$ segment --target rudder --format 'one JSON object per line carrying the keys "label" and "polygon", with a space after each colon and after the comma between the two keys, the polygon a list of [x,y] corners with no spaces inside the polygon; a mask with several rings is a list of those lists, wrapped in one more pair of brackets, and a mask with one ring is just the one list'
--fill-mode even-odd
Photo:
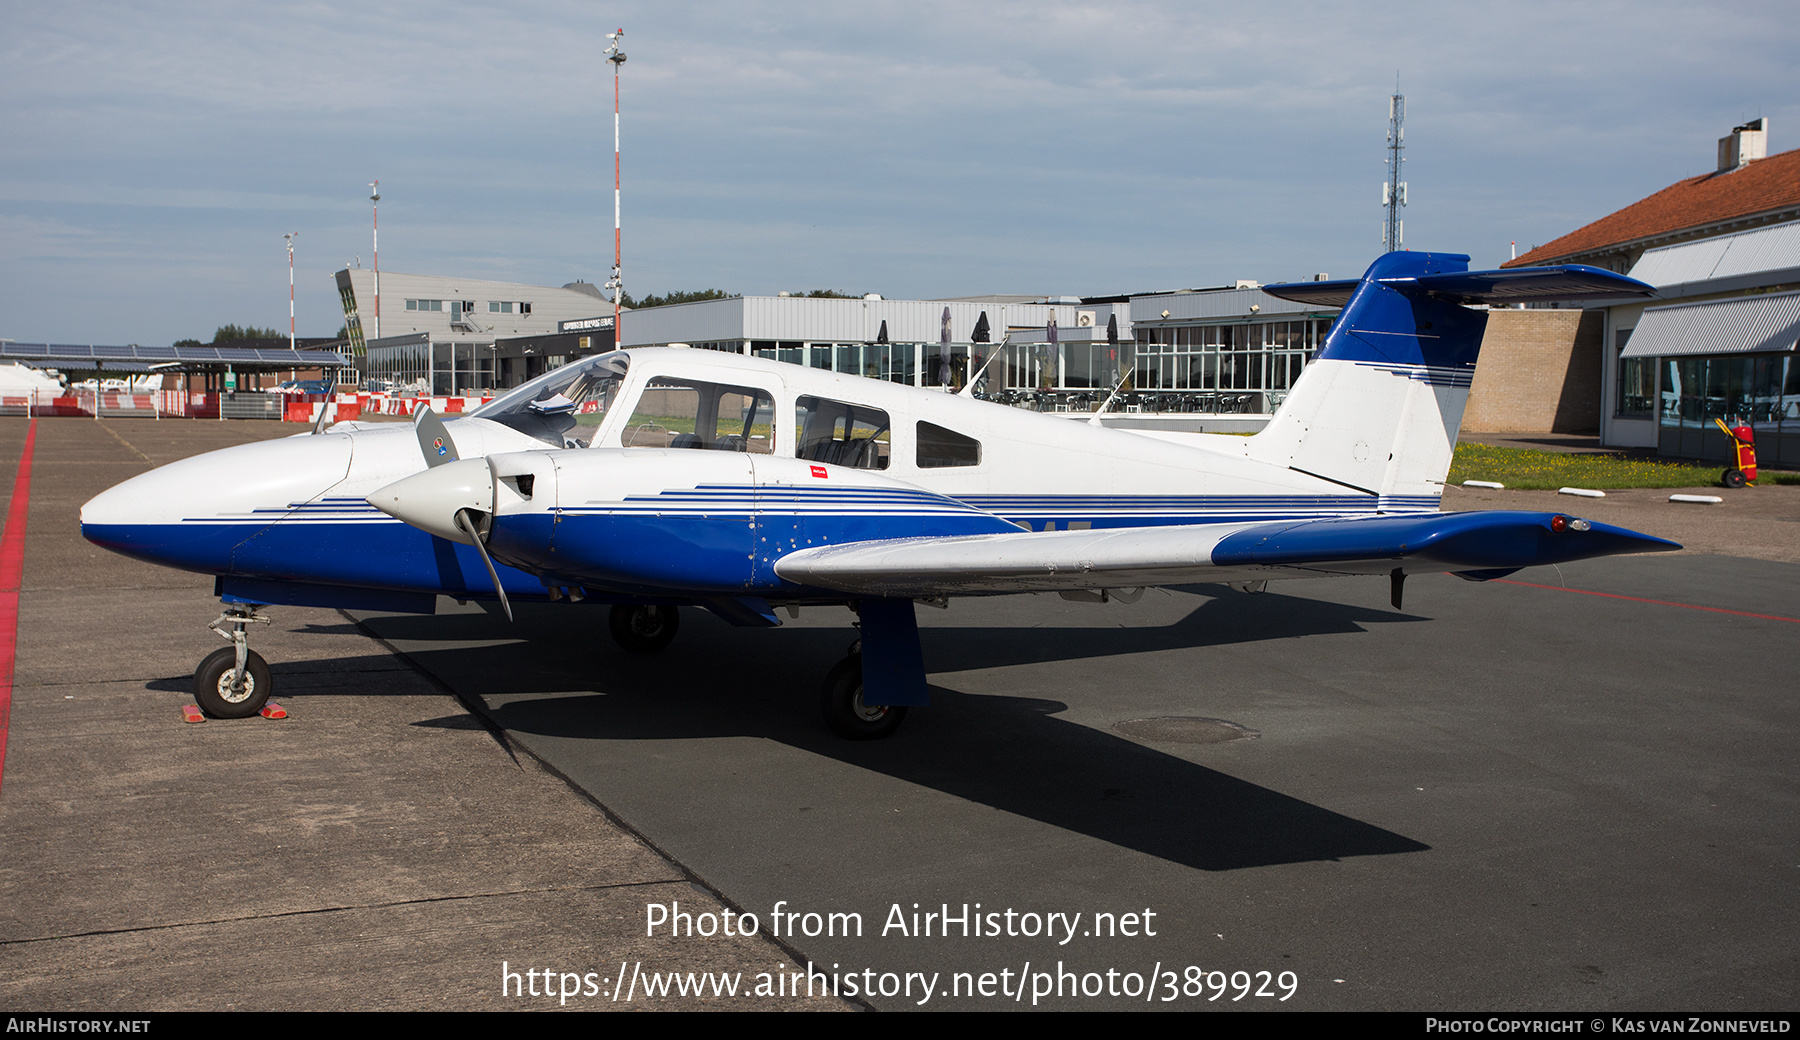
{"label": "rudder", "polygon": [[1418,277],[1466,273],[1469,259],[1466,255],[1396,252],[1378,258],[1355,287],[1324,344],[1268,426],[1251,441],[1250,456],[1380,497],[1382,508],[1410,510],[1435,508],[1450,464],[1488,316],[1440,298],[1417,285]]}

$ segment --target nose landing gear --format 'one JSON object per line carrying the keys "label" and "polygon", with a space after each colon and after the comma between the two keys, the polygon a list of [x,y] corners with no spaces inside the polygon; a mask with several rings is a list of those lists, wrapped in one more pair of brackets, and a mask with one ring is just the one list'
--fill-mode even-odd
{"label": "nose landing gear", "polygon": [[248,649],[247,624],[270,624],[270,619],[257,613],[254,606],[246,604],[227,604],[222,613],[209,627],[234,645],[213,652],[204,659],[195,673],[195,695],[199,705],[209,716],[228,719],[246,718],[258,714],[272,694],[273,686],[269,669],[262,656]]}

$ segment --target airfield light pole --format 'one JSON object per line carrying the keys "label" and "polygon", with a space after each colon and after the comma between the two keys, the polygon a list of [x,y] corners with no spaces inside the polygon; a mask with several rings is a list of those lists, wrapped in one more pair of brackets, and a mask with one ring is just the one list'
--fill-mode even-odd
{"label": "airfield light pole", "polygon": [[298,232],[288,233],[283,236],[286,241],[290,271],[290,350],[297,349],[295,333],[294,252],[293,239],[298,236]]}
{"label": "airfield light pole", "polygon": [[374,277],[374,338],[380,338],[379,268],[378,255],[378,204],[380,197],[378,189],[379,180],[369,184],[372,190],[370,198],[372,205],[372,254]]}
{"label": "airfield light pole", "polygon": [[1382,190],[1383,200],[1387,213],[1383,228],[1382,243],[1385,251],[1397,251],[1403,248],[1403,222],[1399,215],[1400,209],[1406,205],[1407,184],[1400,179],[1404,136],[1405,97],[1399,93],[1397,76],[1395,93],[1390,97],[1390,116],[1388,134],[1388,174]]}
{"label": "airfield light pole", "polygon": [[624,346],[621,332],[622,297],[623,291],[620,186],[620,107],[619,70],[627,58],[622,49],[623,28],[608,34],[607,60],[614,68],[615,104],[614,120],[615,138],[615,261],[607,287],[612,291],[614,307],[614,349]]}

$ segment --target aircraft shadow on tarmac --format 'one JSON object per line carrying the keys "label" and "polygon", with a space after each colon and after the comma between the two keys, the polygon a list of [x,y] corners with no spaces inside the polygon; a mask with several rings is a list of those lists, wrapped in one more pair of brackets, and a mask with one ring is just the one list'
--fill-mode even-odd
{"label": "aircraft shadow on tarmac", "polygon": [[[516,626],[485,614],[369,617],[364,623],[468,700],[480,701],[495,724],[515,732],[562,739],[618,741],[759,737],[1194,868],[1216,870],[1427,850],[1420,842],[1106,732],[1053,717],[1067,706],[1055,700],[971,694],[934,684],[930,709],[915,710],[897,738],[873,743],[844,742],[825,732],[816,715],[817,683],[854,635],[849,628],[733,629],[693,611],[676,648],[654,658],[626,654],[611,645],[603,610],[525,609]],[[1145,628],[929,628],[925,634],[927,659],[933,670],[962,670],[1355,630],[1365,621],[1405,619],[1409,616],[1296,598],[1249,611],[1203,605],[1172,626]],[[669,766],[668,782],[682,782],[678,767]]]}

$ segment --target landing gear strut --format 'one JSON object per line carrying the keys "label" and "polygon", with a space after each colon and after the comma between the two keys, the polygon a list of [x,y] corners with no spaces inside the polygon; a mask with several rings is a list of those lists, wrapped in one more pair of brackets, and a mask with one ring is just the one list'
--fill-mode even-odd
{"label": "landing gear strut", "polygon": [[609,626],[612,637],[621,648],[633,653],[648,654],[661,651],[673,640],[678,631],[680,618],[678,608],[671,605],[633,605],[622,604],[611,607]]}
{"label": "landing gear strut", "polygon": [[884,738],[895,732],[904,720],[907,709],[903,706],[869,705],[863,701],[863,657],[859,645],[827,674],[821,693],[821,710],[828,727],[839,736],[851,740],[871,740]]}
{"label": "landing gear strut", "polygon": [[262,656],[248,649],[247,624],[269,624],[269,618],[258,614],[254,606],[246,604],[227,604],[222,614],[209,627],[234,645],[213,652],[204,659],[195,674],[195,694],[199,705],[207,714],[217,718],[245,718],[258,714],[274,690],[269,669]]}

